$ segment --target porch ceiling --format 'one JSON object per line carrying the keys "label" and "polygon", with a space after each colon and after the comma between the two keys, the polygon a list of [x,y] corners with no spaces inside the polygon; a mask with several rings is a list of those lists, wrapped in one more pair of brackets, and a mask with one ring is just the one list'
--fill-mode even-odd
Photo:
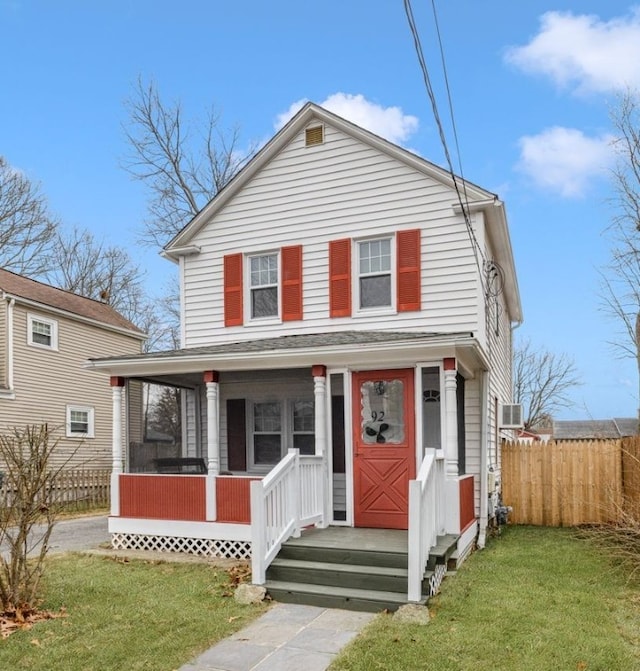
{"label": "porch ceiling", "polygon": [[333,333],[294,335],[126,356],[91,359],[85,363],[85,367],[96,369],[114,376],[154,378],[160,381],[165,376],[180,376],[185,386],[191,386],[197,379],[190,374],[200,374],[206,370],[228,371],[239,370],[273,370],[285,368],[304,368],[319,364],[330,367],[369,368],[386,368],[411,366],[418,362],[431,362],[447,357],[457,357],[469,371],[488,368],[487,358],[472,332],[442,334],[421,332],[415,333],[384,331],[344,331]]}

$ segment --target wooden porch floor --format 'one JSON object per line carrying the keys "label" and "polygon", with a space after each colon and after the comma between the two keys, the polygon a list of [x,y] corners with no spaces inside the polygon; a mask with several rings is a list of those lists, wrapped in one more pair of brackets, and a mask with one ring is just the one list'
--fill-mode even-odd
{"label": "wooden porch floor", "polygon": [[370,551],[380,551],[396,553],[408,553],[408,534],[407,530],[364,528],[359,528],[336,526],[331,526],[324,529],[312,528],[304,529],[300,538],[293,538],[288,541],[287,545],[322,547],[329,548],[354,549]]}

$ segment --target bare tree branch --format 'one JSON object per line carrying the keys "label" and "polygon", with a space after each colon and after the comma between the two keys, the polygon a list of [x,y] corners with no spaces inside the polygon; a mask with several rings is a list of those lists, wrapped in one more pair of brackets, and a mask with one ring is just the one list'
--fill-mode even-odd
{"label": "bare tree branch", "polygon": [[523,340],[514,349],[513,374],[514,400],[523,405],[524,423],[526,429],[534,428],[552,417],[559,409],[570,407],[574,404],[568,395],[569,390],[581,383],[573,361],[565,354],[558,355],[541,348],[536,350],[529,340]]}
{"label": "bare tree branch", "polygon": [[12,168],[4,158],[0,155],[0,266],[15,273],[31,276],[38,276],[47,269],[47,265],[50,261],[48,252],[58,224],[48,211],[47,203],[38,186],[29,181],[21,172]]}
{"label": "bare tree branch", "polygon": [[613,145],[617,155],[617,161],[612,173],[615,213],[609,231],[612,239],[611,260],[601,273],[602,285],[601,297],[603,310],[618,322],[619,330],[610,343],[619,356],[633,358],[636,362],[638,373],[638,382],[640,387],[640,185],[640,92],[628,88],[619,98],[617,105],[612,111],[611,119],[617,135]]}
{"label": "bare tree branch", "polygon": [[189,124],[184,121],[180,103],[170,105],[163,102],[154,83],[146,84],[139,78],[132,97],[127,101],[129,121],[124,130],[131,152],[123,162],[125,169],[135,178],[143,182],[149,191],[148,215],[140,242],[153,246],[163,246],[173,237],[219,192],[253,155],[253,148],[244,153],[239,150],[239,132],[236,127],[229,131],[223,128],[218,113],[212,108],[204,122]]}

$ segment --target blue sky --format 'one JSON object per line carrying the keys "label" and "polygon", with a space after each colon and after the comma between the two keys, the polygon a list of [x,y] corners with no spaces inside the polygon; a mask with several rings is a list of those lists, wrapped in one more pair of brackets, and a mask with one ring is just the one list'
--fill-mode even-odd
{"label": "blue sky", "polygon": [[[401,0],[326,0],[322,4],[295,0],[208,0],[112,0],[108,2],[0,0],[0,60],[2,67],[0,118],[0,154],[40,185],[53,210],[67,226],[87,228],[110,244],[124,245],[148,270],[149,287],[157,291],[173,266],[136,242],[145,214],[145,191],[120,166],[128,151],[122,128],[128,117],[124,105],[138,77],[154,80],[165,101],[180,100],[186,117],[202,117],[213,103],[229,128],[238,125],[245,146],[268,139],[300,101],[312,100],[442,165],[444,157]],[[618,358],[607,343],[617,337],[618,325],[601,311],[599,270],[607,261],[609,245],[605,232],[613,214],[608,171],[611,165],[609,110],[624,85],[640,86],[640,3],[590,1],[436,0],[464,176],[498,195],[506,202],[525,318],[517,334],[535,345],[572,356],[585,384],[573,391],[574,407],[561,413],[558,418],[599,418],[636,415],[638,403],[635,362]],[[413,9],[450,147],[454,147],[430,0],[413,0]]]}

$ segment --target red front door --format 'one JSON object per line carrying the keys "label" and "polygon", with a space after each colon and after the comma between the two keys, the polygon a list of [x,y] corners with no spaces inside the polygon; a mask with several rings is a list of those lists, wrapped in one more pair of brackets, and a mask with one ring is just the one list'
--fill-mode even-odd
{"label": "red front door", "polygon": [[355,372],[353,378],[354,510],[355,525],[359,527],[370,527],[408,529],[408,482],[415,477],[414,400],[414,369]]}

